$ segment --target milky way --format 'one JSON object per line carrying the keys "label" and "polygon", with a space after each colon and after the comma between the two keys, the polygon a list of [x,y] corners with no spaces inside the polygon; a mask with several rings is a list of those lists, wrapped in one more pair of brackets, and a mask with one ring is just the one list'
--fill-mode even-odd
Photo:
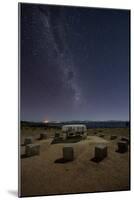
{"label": "milky way", "polygon": [[81,100],[81,96],[80,87],[77,82],[77,70],[74,61],[72,52],[71,52],[67,42],[65,39],[66,39],[66,35],[69,30],[69,24],[66,24],[65,20],[64,22],[64,15],[60,9],[59,10],[58,16],[55,21],[55,17],[52,12],[51,9],[43,9],[43,7],[39,5],[39,9],[41,13],[41,19],[44,26],[44,32],[46,33],[48,41],[53,49],[56,51],[57,55],[58,64],[61,70],[62,83],[66,85],[71,89],[73,90],[74,100],[74,106],[79,104]]}
{"label": "milky way", "polygon": [[69,7],[29,4],[21,4],[21,92],[21,118],[24,120],[30,120],[39,121],[44,119],[53,120],[125,120],[129,118],[129,10],[112,10]]}

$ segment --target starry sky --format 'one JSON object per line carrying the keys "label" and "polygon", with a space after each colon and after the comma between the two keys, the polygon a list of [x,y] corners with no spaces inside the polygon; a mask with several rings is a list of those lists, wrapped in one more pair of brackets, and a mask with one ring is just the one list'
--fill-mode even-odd
{"label": "starry sky", "polygon": [[81,120],[129,120],[129,14],[129,10],[84,8],[80,7],[55,6],[36,4],[21,4],[20,9],[20,86],[20,98],[21,120],[34,121],[40,121],[47,120],[52,121]]}

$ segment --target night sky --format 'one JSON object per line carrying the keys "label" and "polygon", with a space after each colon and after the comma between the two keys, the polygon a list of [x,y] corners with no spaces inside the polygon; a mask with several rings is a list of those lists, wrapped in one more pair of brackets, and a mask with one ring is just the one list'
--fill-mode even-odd
{"label": "night sky", "polygon": [[21,120],[35,121],[52,120],[60,121],[69,120],[129,120],[129,10],[100,9],[73,7],[54,6],[33,4],[21,4],[21,16],[20,14],[21,32],[20,42],[21,56],[20,68],[21,76],[21,93],[20,97],[21,103]]}

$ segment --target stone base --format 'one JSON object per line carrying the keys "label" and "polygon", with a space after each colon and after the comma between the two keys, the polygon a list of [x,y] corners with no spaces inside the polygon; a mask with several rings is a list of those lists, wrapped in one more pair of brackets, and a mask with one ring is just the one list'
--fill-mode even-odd
{"label": "stone base", "polygon": [[40,153],[40,145],[38,144],[29,144],[26,146],[26,150],[25,153],[27,157],[34,156],[35,155],[39,155]]}

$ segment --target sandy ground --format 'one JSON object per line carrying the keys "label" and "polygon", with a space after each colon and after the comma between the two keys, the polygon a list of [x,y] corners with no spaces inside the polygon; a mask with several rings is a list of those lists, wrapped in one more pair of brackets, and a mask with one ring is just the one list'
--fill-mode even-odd
{"label": "sandy ground", "polygon": [[[130,188],[129,181],[129,151],[123,154],[118,153],[116,152],[117,146],[117,142],[121,136],[125,136],[129,138],[129,129],[121,128],[123,129],[92,129],[88,130],[88,138],[79,142],[70,144],[74,149],[74,153],[75,157],[74,161],[66,163],[54,163],[55,159],[62,158],[62,149],[65,145],[64,143],[56,144],[51,144],[53,139],[51,138],[44,140],[37,140],[40,130],[31,132],[34,138],[34,143],[39,143],[41,147],[40,155],[21,159],[21,196],[47,195],[56,194],[76,193],[87,192],[108,191],[123,190],[127,190]],[[94,156],[94,147],[99,143],[103,144],[103,143],[107,144],[108,148],[108,156],[102,161],[98,163],[91,161]],[[21,142],[23,143],[24,138],[28,135],[31,135],[28,130],[23,130]],[[118,135],[117,139],[113,140],[110,140],[110,135]],[[21,146],[21,154],[24,154],[25,150],[25,146]],[[102,134],[104,134],[104,138],[99,137]],[[54,135],[53,134],[51,129],[50,136]]]}

